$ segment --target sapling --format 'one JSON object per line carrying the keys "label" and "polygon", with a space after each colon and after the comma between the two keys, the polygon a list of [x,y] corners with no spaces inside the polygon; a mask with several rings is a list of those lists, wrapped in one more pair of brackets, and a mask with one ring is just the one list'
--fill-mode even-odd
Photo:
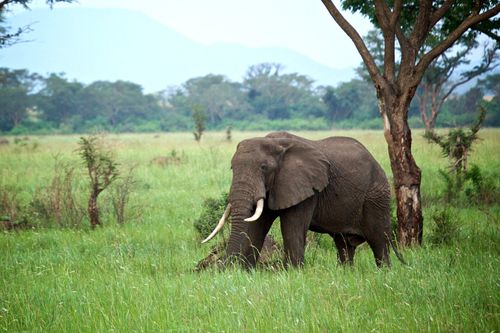
{"label": "sapling", "polygon": [[84,163],[87,168],[90,181],[90,193],[87,210],[89,215],[90,223],[93,229],[98,225],[102,225],[102,224],[99,218],[98,197],[119,175],[116,162],[113,158],[111,152],[103,148],[97,136],[90,136],[86,137],[81,137],[80,139],[78,151],[84,162]]}

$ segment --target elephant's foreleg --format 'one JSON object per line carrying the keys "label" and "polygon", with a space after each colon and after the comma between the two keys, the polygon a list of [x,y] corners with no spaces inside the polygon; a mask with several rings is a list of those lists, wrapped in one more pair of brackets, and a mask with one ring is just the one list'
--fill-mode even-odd
{"label": "elephant's foreleg", "polygon": [[344,234],[334,234],[333,237],[337,250],[338,259],[340,264],[347,264],[352,265],[355,252],[355,246],[351,245],[349,241]]}
{"label": "elephant's foreleg", "polygon": [[246,260],[250,267],[255,267],[256,264],[260,255],[265,238],[277,216],[277,214],[269,210],[265,210],[259,219],[253,222],[249,222],[248,235],[250,242],[250,247],[244,255]]}
{"label": "elephant's foreleg", "polygon": [[285,254],[285,265],[302,266],[304,262],[304,255],[306,238],[306,234],[312,219],[313,212],[316,201],[314,197],[311,197],[300,204],[292,207],[282,212],[281,216],[281,230],[283,238]]}

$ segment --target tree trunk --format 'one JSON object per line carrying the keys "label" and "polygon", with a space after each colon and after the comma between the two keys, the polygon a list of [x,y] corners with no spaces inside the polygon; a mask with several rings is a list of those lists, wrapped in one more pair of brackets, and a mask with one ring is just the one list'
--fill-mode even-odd
{"label": "tree trunk", "polygon": [[419,245],[422,241],[423,219],[421,208],[421,196],[420,192],[421,176],[421,171],[414,159],[411,150],[412,139],[411,132],[407,122],[407,112],[410,99],[406,102],[400,95],[399,99],[394,97],[393,103],[385,103],[387,98],[380,99],[380,108],[384,122],[384,135],[388,145],[388,149],[394,181],[393,180],[397,206],[398,230],[398,240],[401,246]]}
{"label": "tree trunk", "polygon": [[90,224],[93,230],[97,225],[101,225],[101,223],[99,217],[99,212],[98,208],[97,203],[98,192],[94,191],[92,191],[92,192],[89,199],[88,206],[88,212],[90,220]]}

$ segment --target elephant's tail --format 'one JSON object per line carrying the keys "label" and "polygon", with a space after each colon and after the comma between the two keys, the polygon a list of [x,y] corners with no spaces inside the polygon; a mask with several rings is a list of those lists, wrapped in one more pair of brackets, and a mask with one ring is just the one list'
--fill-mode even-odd
{"label": "elephant's tail", "polygon": [[396,256],[400,262],[404,265],[408,265],[399,251],[396,246],[395,243],[392,238],[388,236],[389,243],[390,243],[393,250],[396,255]]}

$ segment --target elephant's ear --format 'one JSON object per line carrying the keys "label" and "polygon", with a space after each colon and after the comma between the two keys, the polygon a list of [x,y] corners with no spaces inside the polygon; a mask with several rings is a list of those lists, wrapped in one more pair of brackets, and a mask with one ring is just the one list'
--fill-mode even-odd
{"label": "elephant's ear", "polygon": [[286,138],[276,139],[283,148],[285,148],[278,170],[275,176],[273,185],[269,192],[268,204],[269,208],[274,210],[283,209],[293,206],[315,194],[315,192],[320,192],[328,185],[329,179],[330,163],[324,154],[310,143],[302,141]]}

